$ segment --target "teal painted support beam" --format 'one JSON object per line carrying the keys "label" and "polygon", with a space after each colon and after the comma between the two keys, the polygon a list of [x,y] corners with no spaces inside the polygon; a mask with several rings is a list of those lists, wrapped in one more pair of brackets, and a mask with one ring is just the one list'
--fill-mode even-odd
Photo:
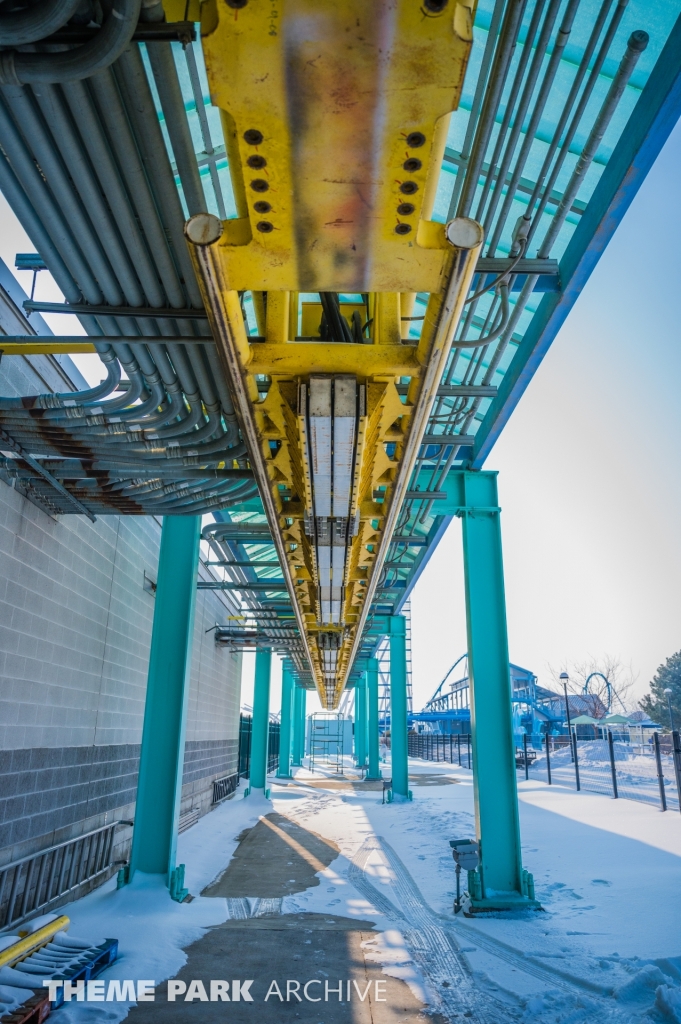
{"label": "teal painted support beam", "polygon": [[301,714],[300,710],[302,694],[302,689],[299,685],[295,684],[293,690],[293,724],[292,757],[292,765],[296,767],[301,765],[300,752],[300,744]]}
{"label": "teal painted support beam", "polygon": [[379,765],[379,663],[377,658],[367,658],[366,681],[368,713],[368,772],[366,776],[367,780],[377,780],[382,777]]}
{"label": "teal painted support beam", "polygon": [[293,751],[293,766],[302,766],[305,751],[305,731],[306,691],[303,687],[296,685],[294,690]]}
{"label": "teal painted support beam", "polygon": [[270,686],[272,651],[267,648],[259,648],[256,653],[254,691],[249,788],[264,791],[266,787],[269,723]]}
{"label": "teal painted support beam", "polygon": [[391,738],[392,790],[393,796],[409,798],[408,778],[407,664],[406,655],[406,625],[404,616],[390,616],[389,621],[390,667],[390,734]]}
{"label": "teal painted support beam", "polygon": [[168,885],[176,867],[176,849],[184,757],[185,737],[201,522],[201,517],[167,516],[163,521],[157,579],[136,805],[129,878],[137,871],[165,876]]}
{"label": "teal painted support beam", "polygon": [[512,719],[511,690],[499,511],[481,511],[498,508],[496,473],[464,473],[466,505],[479,511],[463,514],[463,538],[471,712],[474,796],[477,834],[481,845],[481,864],[482,900],[490,892],[522,895],[522,867]]}
{"label": "teal painted support beam", "polygon": [[291,778],[291,769],[293,734],[293,702],[294,686],[293,665],[287,659],[282,665],[282,687],[280,729],[280,742],[279,765],[277,776],[281,778]]}
{"label": "teal painted support beam", "polygon": [[300,732],[299,737],[300,747],[299,751],[300,763],[302,766],[306,754],[307,736],[307,719],[306,715],[307,695],[307,689],[303,688],[301,691],[300,708]]}
{"label": "teal painted support beam", "polygon": [[363,673],[355,687],[355,715],[354,732],[356,765],[361,768],[366,767],[367,749],[367,700],[366,677]]}

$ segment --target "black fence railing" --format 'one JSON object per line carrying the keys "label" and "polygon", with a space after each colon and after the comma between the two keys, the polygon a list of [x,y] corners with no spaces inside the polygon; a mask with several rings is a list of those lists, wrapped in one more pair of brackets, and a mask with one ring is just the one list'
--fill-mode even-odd
{"label": "black fence railing", "polygon": [[0,928],[4,929],[18,924],[39,910],[44,910],[61,898],[103,875],[117,863],[113,861],[115,829],[120,826],[132,825],[132,821],[115,821],[92,831],[6,865],[0,869]]}
{"label": "black fence railing", "polygon": [[[238,778],[247,778],[250,774],[250,766],[252,735],[252,716],[240,714],[239,737],[238,768]],[[275,721],[269,721],[267,770],[268,774],[276,772],[279,766],[280,740],[280,723]]]}
{"label": "black fence railing", "polygon": [[252,717],[242,713],[240,716],[239,729],[238,768],[238,774],[240,778],[248,778],[250,771],[251,737],[252,733]]}
{"label": "black fence railing", "polygon": [[212,805],[219,803],[233,793],[234,793],[239,783],[239,774],[236,772],[232,774],[213,781],[213,788]]}
{"label": "black fence railing", "polygon": [[571,737],[545,737],[541,750],[534,750],[523,735],[523,746],[516,748],[516,766],[526,779],[539,779],[551,785],[558,784],[611,797],[635,800],[659,806],[664,811],[668,809],[681,810],[679,795],[681,791],[681,742],[677,730],[669,738],[653,733],[651,744],[633,744],[616,739],[609,729],[604,737],[587,740],[578,739],[574,727]]}
{"label": "black fence railing", "polygon": [[472,768],[471,745],[471,735],[458,733],[454,734],[416,733],[408,733],[408,753],[410,757],[418,758],[431,761],[442,761],[468,768]]}

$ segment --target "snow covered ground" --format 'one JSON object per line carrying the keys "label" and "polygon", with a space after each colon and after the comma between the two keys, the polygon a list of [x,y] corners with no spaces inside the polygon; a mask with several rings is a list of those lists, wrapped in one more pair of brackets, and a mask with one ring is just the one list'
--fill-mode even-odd
{"label": "snow covered ground", "polygon": [[[342,854],[320,875],[321,885],[283,900],[282,912],[313,911],[376,920],[378,937],[371,954],[451,1020],[461,996],[477,1009],[471,1016],[484,1022],[531,1021],[540,1024],[634,1024],[661,1021],[681,1022],[681,815],[645,805],[528,781],[519,785],[524,864],[532,872],[544,911],[514,918],[454,919],[452,913],[455,879],[448,839],[474,834],[471,774],[452,765],[413,761],[409,771],[430,784],[413,786],[414,802],[381,805],[381,793],[314,789],[304,785],[310,774],[302,768],[293,783],[273,785],[271,801],[237,794],[180,837],[178,859],[186,863],[188,889],[195,895],[226,867],[240,832],[272,808],[338,844]],[[103,977],[163,980],[175,974],[187,959],[182,949],[229,915],[228,900],[197,896],[190,904],[172,904],[163,885],[138,876],[133,885],[116,892],[114,881],[67,908],[73,934],[95,941],[110,936],[120,938],[120,959]],[[70,1004],[58,1012],[63,1024],[116,1022],[127,1014],[126,1003]]]}

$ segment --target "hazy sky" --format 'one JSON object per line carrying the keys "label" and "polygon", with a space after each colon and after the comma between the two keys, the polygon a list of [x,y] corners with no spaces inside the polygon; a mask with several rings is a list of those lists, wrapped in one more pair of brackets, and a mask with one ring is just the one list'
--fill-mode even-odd
{"label": "hazy sky", "polygon": [[[511,659],[536,673],[542,683],[550,683],[549,667],[610,654],[633,666],[641,695],[659,663],[681,647],[681,532],[679,528],[681,441],[681,263],[678,253],[681,224],[678,184],[681,168],[681,129],[677,127],[487,462],[486,468],[499,471]],[[460,525],[454,521],[413,594],[413,678],[415,707],[421,707],[465,645]],[[0,256],[12,267],[15,252],[33,250],[3,202],[0,211]],[[245,657],[244,700],[250,702],[253,657]],[[53,330],[73,331],[67,319],[52,317]],[[45,298],[54,294],[44,273],[37,294]],[[273,676],[273,707],[278,707],[279,669]],[[16,274],[26,290],[30,287],[30,274]]]}

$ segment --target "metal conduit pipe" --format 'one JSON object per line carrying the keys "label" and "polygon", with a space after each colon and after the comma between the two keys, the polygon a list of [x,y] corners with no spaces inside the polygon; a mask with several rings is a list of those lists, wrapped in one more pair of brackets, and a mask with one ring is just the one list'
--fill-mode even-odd
{"label": "metal conduit pipe", "polygon": [[[189,300],[189,306],[203,310],[203,301],[183,234],[184,214],[178,193],[147,76],[138,46],[132,45],[123,52],[114,69],[139,149],[149,180],[153,185],[162,219],[168,233]],[[186,113],[183,109],[180,113],[186,120]]]}
{"label": "metal conduit pipe", "polygon": [[128,305],[141,306],[146,301],[132,260],[120,234],[125,225],[118,223],[104,197],[110,195],[106,188],[103,193],[87,154],[84,142],[73,123],[63,92],[53,85],[44,85],[33,88],[33,94],[63,159],[100,240],[106,237],[106,250],[116,270],[116,275]]}
{"label": "metal conduit pipe", "polygon": [[[80,247],[93,269],[109,303],[118,304],[123,297],[118,281],[104,253],[98,237],[77,195],[73,190],[70,180],[54,146],[52,138],[32,101],[30,94],[22,87],[3,87],[2,92],[37,160],[52,194],[76,231],[79,239]],[[95,341],[95,346],[106,364],[107,379],[92,390],[60,396],[73,401],[87,402],[99,400],[112,392],[120,381],[120,367],[111,367],[112,349],[107,345],[101,345]]]}
{"label": "metal conduit pipe", "polygon": [[70,274],[58,250],[23,188],[20,184],[6,158],[0,153],[0,190],[15,213],[36,249],[43,256],[57,284],[69,302],[78,303],[83,302],[83,296],[75,286]]}
{"label": "metal conduit pipe", "polygon": [[94,38],[81,46],[55,53],[28,53],[13,51],[0,52],[0,84],[56,83],[88,78],[113,63],[131,39],[139,18],[140,0],[113,0],[105,16],[102,26]]}
{"label": "metal conduit pipe", "polygon": [[[513,132],[517,134],[521,127],[523,118],[522,105],[518,112],[514,114],[516,102],[521,89],[526,69],[531,57],[535,38],[538,31],[545,0],[537,0],[522,48],[520,58],[514,75],[510,93],[506,101],[504,115],[497,136],[492,156],[489,163],[489,168],[478,204],[476,215],[476,219],[484,225],[484,210],[490,189],[494,180],[503,181],[506,173],[497,166],[500,158],[511,120],[513,118]],[[543,49],[539,40],[535,54],[535,64],[537,55],[545,53],[545,45]],[[551,17],[551,7],[544,23],[544,28]],[[506,155],[508,156],[509,144],[506,145]],[[527,94],[527,82],[523,94]]]}
{"label": "metal conduit pipe", "polygon": [[[168,245],[139,155],[113,75],[109,70],[92,77],[90,84],[102,121],[105,126],[123,178],[126,183],[132,203],[143,226],[152,259],[163,286],[169,305],[176,308],[184,308],[186,304],[182,288]],[[161,307],[166,305],[162,293],[152,296],[147,293],[151,305]]]}
{"label": "metal conduit pipe", "polygon": [[488,86],[469,161],[457,212],[458,217],[468,216],[477,190],[479,177],[488,143],[492,132],[504,84],[517,42],[518,32],[526,4],[526,0],[509,0]]}
{"label": "metal conduit pipe", "polygon": [[568,0],[561,25],[556,37],[548,66],[535,101],[526,133],[502,206],[495,229],[489,242],[488,255],[495,253],[505,224],[515,198],[517,186],[534,141],[557,71],[570,35],[575,16],[581,0]]}
{"label": "metal conduit pipe", "polygon": [[[74,238],[62,213],[57,206],[48,189],[5,106],[4,102],[0,101],[0,144],[36,212],[45,226],[71,276],[77,281],[86,303],[101,303],[103,298],[100,288]],[[67,296],[68,301],[73,301]]]}
{"label": "metal conduit pipe", "polygon": [[123,304],[125,298],[100,241],[79,197],[73,188],[69,174],[62,162],[51,135],[34,104],[32,96],[24,86],[3,86],[1,90],[5,103],[13,115],[16,125],[36,159],[45,181],[72,231],[100,287],[106,302],[112,305]]}
{"label": "metal conduit pipe", "polygon": [[464,170],[469,161],[477,122],[485,97],[490,66],[495,52],[497,37],[503,14],[505,0],[496,0],[488,32],[487,40],[483,54],[475,92],[469,116],[461,152],[461,163],[458,169],[451,196],[446,221],[450,220],[454,217],[465,175]]}
{"label": "metal conduit pipe", "polygon": [[67,23],[74,16],[82,0],[38,0],[40,1],[24,10],[8,13],[0,13],[0,46],[21,46],[43,39],[56,31]]}
{"label": "metal conduit pipe", "polygon": [[[505,182],[534,92],[547,54],[551,35],[558,15],[562,0],[551,0],[539,37],[528,75],[507,144],[505,154],[497,173],[498,184]],[[569,6],[554,43],[553,51],[535,103],[541,103],[542,112],[545,101],[544,93],[548,93],[546,82],[552,83],[569,33],[569,27],[565,35]],[[497,187],[492,193],[484,222],[486,234],[491,227],[497,207],[500,201],[502,189]],[[531,127],[528,127],[525,137],[525,143],[530,135]],[[515,174],[522,159],[520,155],[516,164]],[[504,221],[503,214],[500,223]],[[571,28],[572,18],[569,23]]]}
{"label": "metal conduit pipe", "polygon": [[[148,42],[146,47],[172,147],[189,215],[208,211],[190,131],[171,44],[162,42]],[[145,22],[165,22],[165,12],[161,2],[143,6],[140,19]]]}
{"label": "metal conduit pipe", "polygon": [[[629,0],[620,0],[615,10],[575,111],[564,137],[563,132],[584,76],[589,69],[589,64],[602,27],[601,17],[599,18],[598,33],[594,30],[593,41],[587,49],[575,80],[570,96],[559,125],[554,136],[553,144],[548,151],[526,213],[531,216],[541,183],[545,177],[556,150],[560,143],[560,150],[542,195],[527,236],[528,246],[538,228],[547,204],[569,152],[580,123],[598,80],[604,63],[627,6]],[[611,0],[606,0],[601,12],[603,22],[605,19]]]}
{"label": "metal conduit pipe", "polygon": [[[83,82],[62,85],[62,91],[74,121],[78,125],[83,144],[88,155],[102,191],[106,197],[120,230],[122,240],[138,276],[144,293],[153,305],[159,305],[165,300],[152,259],[127,195],[120,171],[114,160],[109,143],[105,136],[94,106],[93,98]],[[135,301],[130,305],[142,305]]]}
{"label": "metal conduit pipe", "polygon": [[539,258],[543,258],[549,253],[570,210],[584,177],[594,158],[640,56],[648,46],[649,36],[645,31],[637,30],[630,35],[626,49],[607,95],[577,162],[570,180],[564,191],[560,205],[553,215],[552,222],[538,251]]}

